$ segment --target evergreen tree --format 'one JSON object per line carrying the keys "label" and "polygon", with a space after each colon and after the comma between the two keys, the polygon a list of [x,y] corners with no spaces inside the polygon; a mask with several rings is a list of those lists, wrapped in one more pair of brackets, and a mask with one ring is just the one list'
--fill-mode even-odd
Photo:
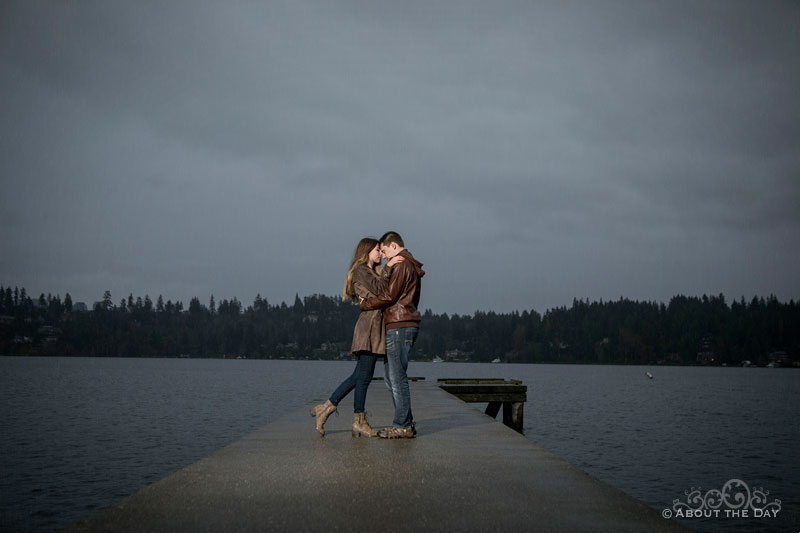
{"label": "evergreen tree", "polygon": [[108,311],[114,308],[112,300],[111,291],[107,290],[103,293],[102,306],[103,310]]}
{"label": "evergreen tree", "polygon": [[190,315],[196,316],[201,314],[203,310],[202,305],[197,297],[193,297],[190,301],[189,307],[189,311]]}

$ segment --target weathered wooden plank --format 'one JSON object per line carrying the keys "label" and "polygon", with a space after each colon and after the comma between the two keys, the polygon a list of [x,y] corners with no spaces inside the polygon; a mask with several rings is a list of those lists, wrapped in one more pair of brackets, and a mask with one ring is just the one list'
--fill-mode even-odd
{"label": "weathered wooden plank", "polygon": [[508,379],[508,380],[501,378],[438,378],[437,382],[448,384],[503,384],[516,385],[523,384],[521,380]]}
{"label": "weathered wooden plank", "polygon": [[460,394],[450,393],[463,401],[469,403],[506,402],[525,402],[527,398],[526,394],[503,394],[499,393],[491,394]]}
{"label": "weathered wooden plank", "polygon": [[495,384],[491,385],[447,385],[439,385],[442,389],[453,394],[477,394],[484,393],[523,394],[527,392],[527,386],[523,385],[499,385]]}

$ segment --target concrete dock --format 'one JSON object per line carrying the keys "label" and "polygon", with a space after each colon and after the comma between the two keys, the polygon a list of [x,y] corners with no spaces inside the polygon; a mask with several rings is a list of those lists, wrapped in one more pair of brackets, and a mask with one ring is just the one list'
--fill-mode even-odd
{"label": "concrete dock", "polygon": [[[660,513],[609,485],[595,479],[502,424],[440,389],[434,382],[411,382],[412,404],[419,435],[414,439],[384,440],[351,437],[352,395],[346,398],[326,424],[326,436],[321,439],[308,412],[311,402],[203,459],[142,490],[74,526],[73,531],[244,531],[309,530],[405,531],[418,530],[493,531],[687,531],[677,523],[662,518]],[[372,382],[367,401],[368,418],[374,427],[391,424],[392,402],[383,382]]]}

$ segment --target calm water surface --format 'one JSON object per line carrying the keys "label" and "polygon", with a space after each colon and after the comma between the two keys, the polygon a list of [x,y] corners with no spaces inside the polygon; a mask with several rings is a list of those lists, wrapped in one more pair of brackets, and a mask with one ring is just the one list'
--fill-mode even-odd
{"label": "calm water surface", "polygon": [[[350,362],[76,358],[0,358],[0,523],[1,531],[50,531],[62,528],[201,458],[312,399],[325,397],[353,369]],[[685,491],[694,488],[721,490],[728,480],[738,479],[769,492],[768,500],[781,499],[781,510],[777,519],[744,520],[719,518],[683,521],[699,531],[800,531],[800,466],[795,456],[800,429],[800,371],[780,369],[422,363],[412,362],[408,373],[432,380],[441,377],[497,377],[521,379],[529,386],[525,417],[526,437],[659,510],[672,507],[673,500],[687,501]],[[654,374],[652,381],[644,375],[648,370]]]}

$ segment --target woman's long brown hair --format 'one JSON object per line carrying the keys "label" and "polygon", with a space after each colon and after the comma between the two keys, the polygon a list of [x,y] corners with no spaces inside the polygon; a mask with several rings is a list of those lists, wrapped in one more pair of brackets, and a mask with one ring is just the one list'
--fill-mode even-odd
{"label": "woman's long brown hair", "polygon": [[[368,264],[369,260],[369,254],[379,242],[376,238],[367,237],[360,240],[354,252],[350,267],[347,273],[342,293],[342,300],[354,303],[359,303],[358,298],[353,288],[352,276],[354,271],[359,265]],[[376,272],[380,272],[380,265],[376,268],[372,267]]]}

